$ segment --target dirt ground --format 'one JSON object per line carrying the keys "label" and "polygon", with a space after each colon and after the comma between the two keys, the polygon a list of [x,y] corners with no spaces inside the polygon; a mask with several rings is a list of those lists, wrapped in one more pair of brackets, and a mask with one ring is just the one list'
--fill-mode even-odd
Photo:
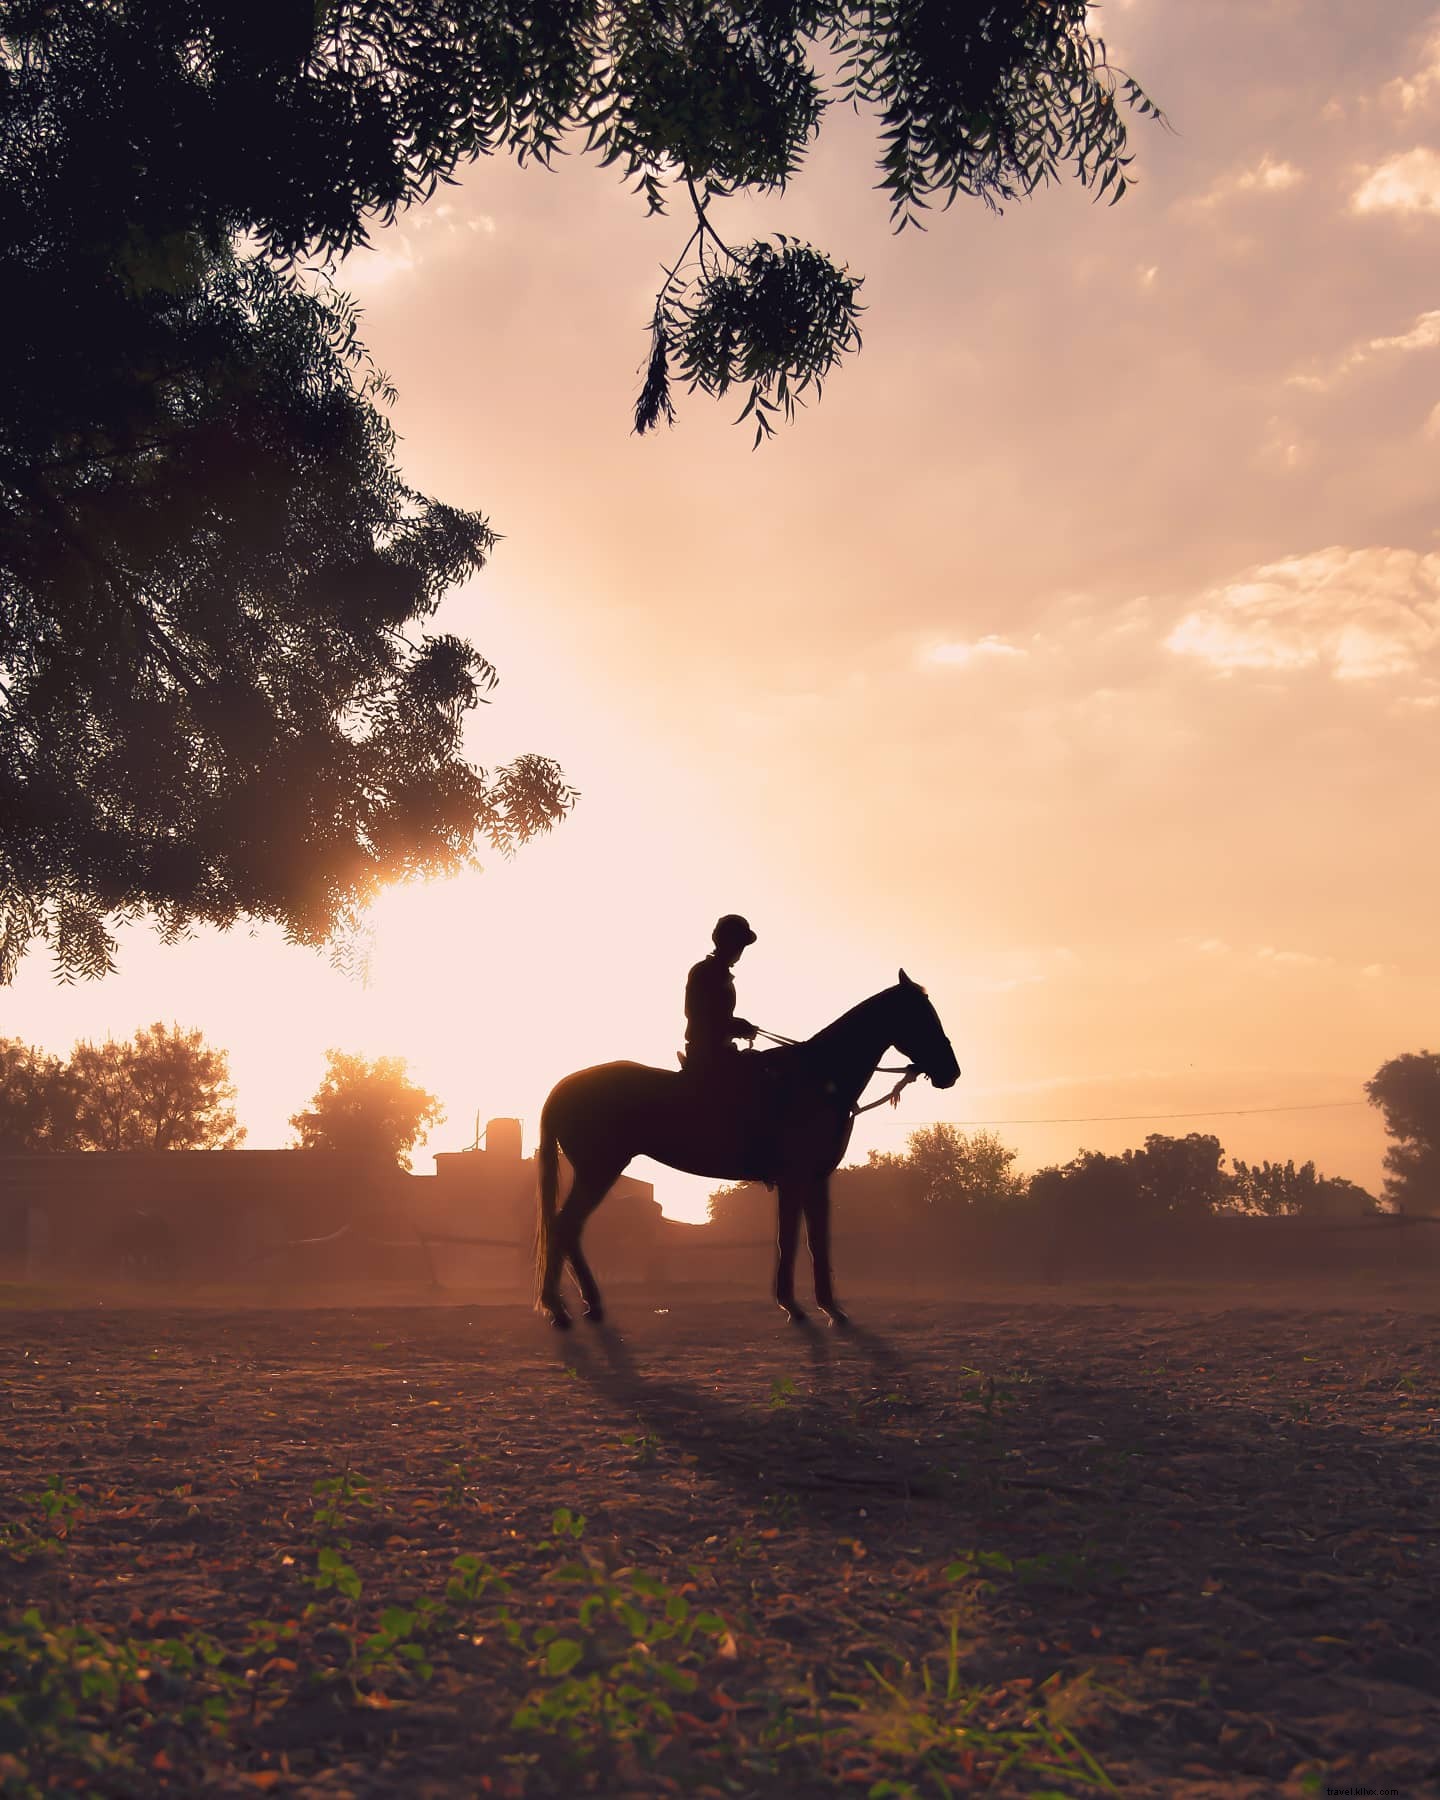
{"label": "dirt ground", "polygon": [[[1125,1793],[1161,1796],[1440,1791],[1440,1437],[1440,1313],[1407,1294],[1241,1295],[1177,1289],[1105,1299],[1014,1294],[916,1303],[857,1299],[853,1331],[788,1328],[760,1297],[615,1296],[612,1325],[557,1335],[517,1306],[450,1305],[261,1309],[42,1305],[18,1290],[0,1312],[4,1466],[0,1503],[1,1684],[21,1696],[0,1714],[0,1779],[6,1793],[661,1794]],[[213,1646],[208,1677],[159,1644]]]}

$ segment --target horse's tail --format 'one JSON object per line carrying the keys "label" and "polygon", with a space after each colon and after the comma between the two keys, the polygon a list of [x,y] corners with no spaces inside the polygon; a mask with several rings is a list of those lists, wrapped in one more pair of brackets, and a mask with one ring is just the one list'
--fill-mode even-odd
{"label": "horse's tail", "polygon": [[538,1309],[542,1303],[544,1282],[555,1225],[559,1179],[559,1147],[550,1104],[548,1100],[542,1112],[539,1144],[537,1154],[538,1196],[537,1224],[535,1239],[535,1303]]}

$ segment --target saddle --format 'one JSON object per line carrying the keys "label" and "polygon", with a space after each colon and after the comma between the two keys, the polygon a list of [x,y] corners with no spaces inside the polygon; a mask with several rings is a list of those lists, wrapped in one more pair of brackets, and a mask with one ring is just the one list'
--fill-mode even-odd
{"label": "saddle", "polygon": [[716,1058],[698,1058],[677,1052],[682,1078],[696,1105],[708,1113],[729,1113],[745,1148],[745,1160],[752,1172],[750,1177],[774,1185],[779,1139],[787,1091],[771,1052],[740,1051]]}

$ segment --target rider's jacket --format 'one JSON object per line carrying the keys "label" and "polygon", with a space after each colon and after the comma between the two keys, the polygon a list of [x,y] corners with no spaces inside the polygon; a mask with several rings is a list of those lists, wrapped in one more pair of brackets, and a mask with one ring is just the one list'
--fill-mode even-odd
{"label": "rider's jacket", "polygon": [[737,1054],[733,1040],[737,1034],[735,1017],[736,991],[730,967],[717,956],[711,955],[696,963],[689,972],[685,993],[686,1033],[686,1067],[691,1068]]}

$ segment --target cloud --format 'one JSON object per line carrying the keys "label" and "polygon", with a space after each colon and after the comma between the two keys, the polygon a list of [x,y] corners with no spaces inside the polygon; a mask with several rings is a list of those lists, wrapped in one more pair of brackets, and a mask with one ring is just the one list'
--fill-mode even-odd
{"label": "cloud", "polygon": [[1189,204],[1201,210],[1213,209],[1241,195],[1267,196],[1284,192],[1297,186],[1305,179],[1303,171],[1290,162],[1273,158],[1267,153],[1252,167],[1231,171],[1219,177],[1205,193],[1194,198]]}
{"label": "cloud", "polygon": [[1023,649],[992,633],[972,642],[954,641],[937,644],[925,652],[922,660],[933,665],[957,667],[967,667],[981,661],[1017,658],[1027,654]]}
{"label": "cloud", "polygon": [[1440,25],[1426,38],[1421,51],[1421,63],[1411,75],[1394,78],[1381,91],[1381,102],[1390,110],[1406,115],[1426,110],[1440,94]]}
{"label": "cloud", "polygon": [[1324,670],[1338,680],[1367,681],[1409,673],[1440,651],[1440,555],[1380,547],[1353,549],[1336,546],[1257,567],[1208,592],[1176,624],[1163,642],[1171,653],[1196,657],[1225,673],[1243,669],[1281,671]]}
{"label": "cloud", "polygon": [[1351,210],[1358,213],[1394,212],[1412,214],[1434,214],[1440,211],[1440,153],[1427,147],[1418,147],[1391,157],[1369,169],[1351,197]]}
{"label": "cloud", "polygon": [[357,248],[341,262],[336,278],[341,287],[361,296],[389,287],[410,276],[426,264],[451,254],[478,237],[495,235],[496,221],[485,213],[465,213],[449,201],[432,200],[409,208],[394,224],[377,230],[370,245]]}
{"label": "cloud", "polygon": [[1330,963],[1334,959],[1302,951],[1278,948],[1268,945],[1256,947],[1254,954],[1258,962],[1277,968],[1308,969]]}
{"label": "cloud", "polygon": [[1311,372],[1287,376],[1287,385],[1322,391],[1329,389],[1354,370],[1376,358],[1440,348],[1440,309],[1420,313],[1408,329],[1396,334],[1372,337],[1354,346],[1343,354],[1328,374]]}

